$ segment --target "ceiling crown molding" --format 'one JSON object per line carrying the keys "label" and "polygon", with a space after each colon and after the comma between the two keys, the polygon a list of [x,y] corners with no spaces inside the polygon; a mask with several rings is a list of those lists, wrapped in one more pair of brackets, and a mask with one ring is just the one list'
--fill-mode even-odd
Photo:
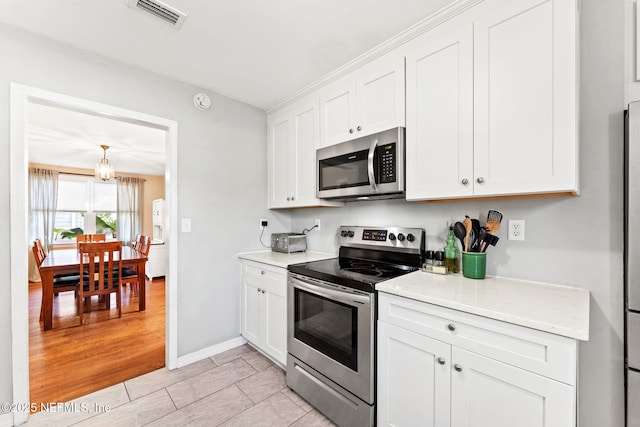
{"label": "ceiling crown molding", "polygon": [[399,47],[426,32],[484,1],[485,0],[459,0],[441,9],[398,34],[328,74],[297,91],[270,107],[266,109],[267,115],[291,103],[325,85],[336,80]]}

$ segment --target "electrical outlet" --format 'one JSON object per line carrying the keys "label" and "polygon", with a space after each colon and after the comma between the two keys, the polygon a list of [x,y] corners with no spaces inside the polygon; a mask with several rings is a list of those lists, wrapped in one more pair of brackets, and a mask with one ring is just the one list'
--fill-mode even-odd
{"label": "electrical outlet", "polygon": [[261,231],[267,228],[268,224],[268,223],[267,219],[260,219],[259,226],[259,230],[261,230]]}
{"label": "electrical outlet", "polygon": [[508,240],[516,240],[525,241],[525,220],[509,220],[508,225],[509,225],[508,236]]}
{"label": "electrical outlet", "polygon": [[314,224],[316,228],[317,231],[320,231],[321,227],[321,222],[320,218],[316,218],[315,220],[315,224]]}

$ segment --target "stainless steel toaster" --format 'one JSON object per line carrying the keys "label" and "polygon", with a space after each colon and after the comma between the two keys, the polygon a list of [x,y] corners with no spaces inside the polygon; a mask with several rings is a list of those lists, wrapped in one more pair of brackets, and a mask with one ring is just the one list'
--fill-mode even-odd
{"label": "stainless steel toaster", "polygon": [[306,235],[294,233],[273,233],[271,236],[271,247],[272,251],[285,253],[302,252],[306,251],[307,247],[306,239]]}

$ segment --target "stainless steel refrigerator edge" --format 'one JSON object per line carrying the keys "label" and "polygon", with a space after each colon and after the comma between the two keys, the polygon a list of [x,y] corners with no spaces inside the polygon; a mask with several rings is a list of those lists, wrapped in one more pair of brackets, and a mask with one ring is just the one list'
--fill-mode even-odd
{"label": "stainless steel refrigerator edge", "polygon": [[629,103],[625,116],[625,367],[626,389],[626,423],[627,427],[640,426],[640,102]]}

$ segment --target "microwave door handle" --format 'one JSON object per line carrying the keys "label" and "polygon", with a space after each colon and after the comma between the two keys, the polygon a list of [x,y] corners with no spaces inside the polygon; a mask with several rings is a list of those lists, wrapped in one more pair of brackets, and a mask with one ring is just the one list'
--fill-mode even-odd
{"label": "microwave door handle", "polygon": [[378,144],[378,140],[379,139],[375,138],[369,150],[368,157],[368,174],[370,183],[374,191],[378,191],[378,187],[375,180],[374,165],[375,149]]}

